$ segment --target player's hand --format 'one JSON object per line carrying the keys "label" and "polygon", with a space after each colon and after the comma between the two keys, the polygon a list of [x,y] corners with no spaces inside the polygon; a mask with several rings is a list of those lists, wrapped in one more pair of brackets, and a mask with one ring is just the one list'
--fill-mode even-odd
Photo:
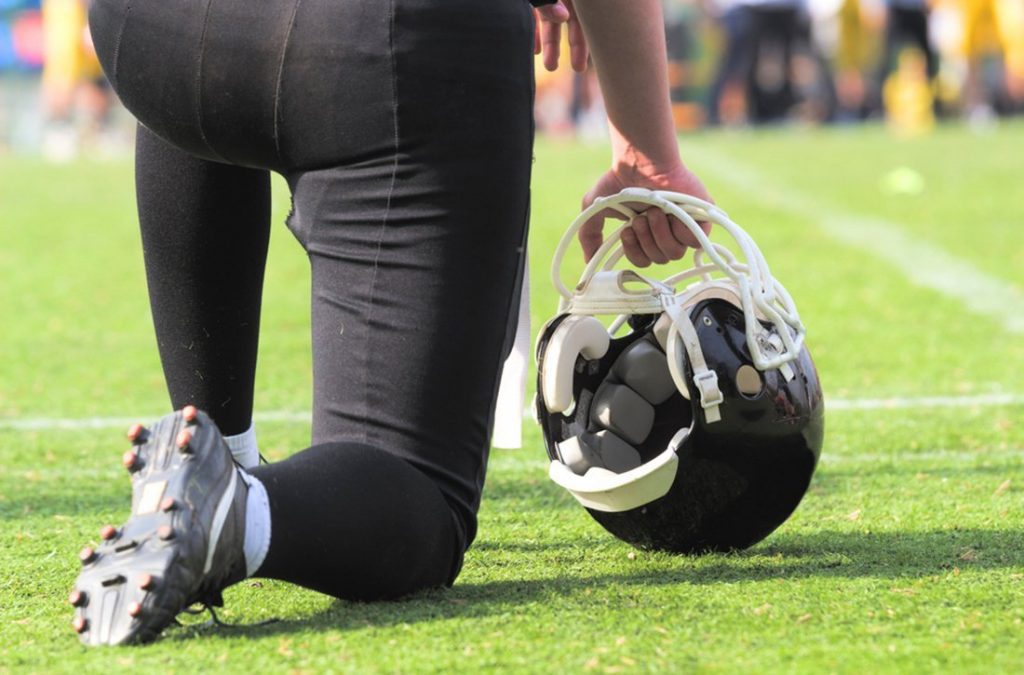
{"label": "player's hand", "polygon": [[[679,219],[667,216],[660,208],[650,207],[634,218],[630,227],[623,231],[621,239],[625,255],[634,266],[642,268],[654,263],[659,264],[681,259],[689,247],[698,247],[697,239]],[[650,171],[642,172],[628,168],[615,168],[604,174],[583,198],[582,208],[586,209],[599,197],[616,194],[628,186],[685,193],[709,202],[713,201],[700,179],[683,164],[664,172]],[[603,242],[604,218],[624,219],[621,214],[613,210],[603,210],[584,224],[578,234],[585,260],[589,261]],[[698,223],[705,232],[710,231],[710,223]],[[639,210],[644,205],[636,205],[635,210]]]}
{"label": "player's hand", "polygon": [[535,54],[543,54],[543,63],[546,70],[554,71],[558,68],[561,49],[562,24],[568,24],[568,39],[570,50],[570,63],[574,71],[582,72],[586,69],[589,53],[585,37],[571,0],[559,0],[558,2],[535,9]]}

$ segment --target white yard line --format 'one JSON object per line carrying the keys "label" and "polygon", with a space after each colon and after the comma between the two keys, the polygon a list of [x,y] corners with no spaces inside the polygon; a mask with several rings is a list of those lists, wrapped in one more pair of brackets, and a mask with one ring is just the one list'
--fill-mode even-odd
{"label": "white yard line", "polygon": [[941,461],[955,463],[1011,461],[1014,468],[1019,468],[1019,461],[1024,455],[1024,449],[1016,448],[1001,450],[984,449],[975,452],[950,449],[920,450],[895,450],[890,453],[859,453],[846,455],[829,452],[827,446],[821,454],[821,463],[829,465],[867,463],[876,464],[889,462],[902,464],[910,462],[930,462]]}
{"label": "white yard line", "polygon": [[[0,430],[31,431],[73,430],[102,429],[124,427],[125,429],[135,422],[157,420],[162,414],[142,414],[132,417],[104,417],[64,418],[46,417],[0,418]],[[311,414],[307,412],[284,411],[270,411],[254,414],[256,422],[311,423]]]}
{"label": "white yard line", "polygon": [[1018,405],[1024,405],[1024,395],[1008,394],[982,394],[978,395],[876,398],[856,399],[826,399],[826,411],[908,409],[945,408],[965,408]]}
{"label": "white yard line", "polygon": [[896,223],[885,219],[848,212],[799,191],[772,182],[768,176],[712,153],[689,147],[691,165],[708,170],[763,202],[814,222],[829,236],[847,246],[865,251],[895,269],[913,283],[959,301],[974,314],[992,319],[1011,333],[1024,333],[1024,294],[1011,283],[990,275],[961,258],[934,244],[921,240],[906,232]]}
{"label": "white yard line", "polygon": [[[985,407],[1024,405],[1024,394],[991,393],[978,395],[839,399],[826,398],[826,408],[829,412],[842,411]],[[135,422],[158,419],[160,414],[150,414],[131,417],[100,417],[66,418],[46,417],[0,418],[0,430],[25,431],[47,431],[103,429],[122,427],[126,428]],[[295,411],[268,411],[255,413],[256,422],[275,422],[299,424],[310,424],[311,413]],[[532,420],[532,413],[528,410],[524,417]]]}

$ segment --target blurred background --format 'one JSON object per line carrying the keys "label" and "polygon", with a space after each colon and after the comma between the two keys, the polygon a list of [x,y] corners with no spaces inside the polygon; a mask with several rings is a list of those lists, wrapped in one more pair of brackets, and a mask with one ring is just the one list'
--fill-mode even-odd
{"label": "blurred background", "polygon": [[[1024,109],[1024,0],[663,0],[666,21],[667,55],[676,125],[682,131],[712,126],[853,124],[873,120],[885,120],[897,134],[921,134],[943,120],[965,120],[980,130]],[[551,134],[575,134],[584,139],[603,138],[603,110],[593,74],[545,73],[538,64],[537,115],[540,129]]]}
{"label": "blurred background", "polygon": [[[922,135],[945,121],[963,122],[981,132],[1024,110],[1024,0],[663,0],[675,122],[681,132],[708,127],[742,127],[760,125],[849,125],[882,121],[897,135]],[[87,0],[0,0],[0,154],[38,154],[53,162],[67,162],[84,153],[94,158],[127,153],[131,147],[132,123],[103,78],[93,52],[86,22]],[[537,118],[539,130],[546,135],[602,142],[606,133],[603,107],[593,72],[578,74],[565,69],[549,74],[538,63]]]}

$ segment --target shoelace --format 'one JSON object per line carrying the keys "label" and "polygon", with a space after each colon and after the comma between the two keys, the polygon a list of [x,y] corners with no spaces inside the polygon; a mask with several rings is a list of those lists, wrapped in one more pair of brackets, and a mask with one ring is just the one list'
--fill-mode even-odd
{"label": "shoelace", "polygon": [[[223,621],[218,617],[214,607],[224,607],[223,592],[223,585],[234,574],[234,568],[228,568],[218,575],[210,577],[202,582],[196,592],[197,601],[182,610],[184,614],[196,615],[208,612],[211,618],[204,626],[216,626],[228,628],[256,628],[282,621],[278,616],[254,623],[229,623]],[[270,464],[262,453],[259,453],[260,464]],[[244,467],[237,460],[233,460],[237,470],[244,471]],[[173,624],[183,627],[185,626],[175,617]]]}
{"label": "shoelace", "polygon": [[[210,613],[210,618],[207,622],[198,625],[201,627],[215,627],[232,629],[257,628],[273,624],[282,621],[277,616],[257,622],[249,623],[238,623],[226,622],[220,619],[212,605],[201,602],[199,607],[187,607],[182,610],[182,613],[193,615],[199,615],[205,612]],[[187,628],[192,627],[182,623],[176,618],[171,622],[178,627]]]}

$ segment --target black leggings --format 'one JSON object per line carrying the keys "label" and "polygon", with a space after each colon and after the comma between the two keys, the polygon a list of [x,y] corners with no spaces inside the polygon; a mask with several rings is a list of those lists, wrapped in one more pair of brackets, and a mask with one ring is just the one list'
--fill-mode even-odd
{"label": "black leggings", "polygon": [[120,97],[141,123],[137,144],[137,193],[148,284],[162,362],[174,407],[192,403],[207,409],[227,435],[244,431],[251,423],[261,292],[269,229],[269,170],[283,174],[293,191],[289,224],[311,262],[314,393],[313,447],[253,472],[269,490],[273,541],[260,575],[289,580],[339,597],[367,599],[391,597],[453,581],[475,532],[500,367],[510,346],[524,258],[532,143],[532,16],[525,0],[169,0],[161,2],[93,0],[89,21],[102,65]]}

